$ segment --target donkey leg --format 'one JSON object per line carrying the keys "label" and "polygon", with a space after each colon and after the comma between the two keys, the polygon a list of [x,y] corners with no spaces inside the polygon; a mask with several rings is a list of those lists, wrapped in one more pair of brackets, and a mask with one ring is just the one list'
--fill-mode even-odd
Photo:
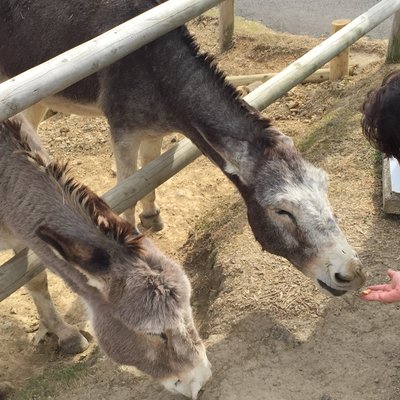
{"label": "donkey leg", "polygon": [[45,116],[48,109],[45,105],[39,102],[37,103],[36,103],[30,107],[22,111],[22,113],[29,122],[35,131],[39,130],[38,129],[39,124],[41,123]]}
{"label": "donkey leg", "polygon": [[[141,199],[142,211],[139,216],[143,227],[155,231],[163,230],[164,223],[160,215],[160,209],[155,201],[156,195],[155,190],[154,190]],[[141,162],[142,167],[159,156],[161,151],[163,137],[147,137],[143,139],[140,149]]]}
{"label": "donkey leg", "polygon": [[[141,136],[133,134],[130,132],[126,134],[111,128],[113,152],[115,157],[117,181],[120,182],[136,172],[138,168],[138,157],[141,140]],[[135,216],[136,203],[130,208],[123,213],[124,218],[134,225],[136,229]]]}
{"label": "donkey leg", "polygon": [[47,274],[44,270],[25,285],[32,297],[38,312],[40,321],[39,330],[34,340],[35,344],[37,344],[43,339],[47,332],[54,333],[58,338],[59,345],[65,353],[74,354],[82,352],[87,348],[89,344],[85,337],[81,334],[77,328],[65,322],[55,308],[50,296],[48,289]]}

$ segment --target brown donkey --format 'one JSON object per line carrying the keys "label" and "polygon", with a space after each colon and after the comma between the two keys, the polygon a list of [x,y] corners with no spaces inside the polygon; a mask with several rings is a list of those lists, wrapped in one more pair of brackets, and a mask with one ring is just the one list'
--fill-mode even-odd
{"label": "brown donkey", "polygon": [[[137,234],[132,225],[120,218],[95,194],[69,176],[65,165],[49,162],[44,152],[31,150],[40,145],[24,121],[19,121],[0,123],[0,248],[31,248],[49,268],[62,278],[86,303],[91,322],[99,345],[110,358],[121,364],[134,366],[160,381],[169,390],[194,398],[203,385],[211,376],[210,367],[203,344],[194,325],[190,304],[191,286],[183,269],[159,251],[148,238]],[[28,284],[38,309],[42,324],[57,335],[72,352],[85,347],[85,340],[76,329],[64,323],[55,311],[43,281],[43,274]]]}

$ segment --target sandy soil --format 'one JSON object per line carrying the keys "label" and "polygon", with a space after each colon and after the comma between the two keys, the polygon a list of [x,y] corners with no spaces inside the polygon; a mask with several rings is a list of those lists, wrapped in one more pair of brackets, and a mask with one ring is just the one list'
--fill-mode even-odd
{"label": "sandy soil", "polygon": [[[400,394],[399,305],[364,304],[351,295],[338,299],[325,296],[283,259],[262,252],[249,231],[242,202],[222,173],[202,157],[159,188],[159,200],[166,223],[165,230],[152,237],[161,248],[185,266],[194,287],[193,306],[198,326],[206,343],[214,374],[201,396],[201,400],[269,399],[274,400],[399,400]],[[399,259],[397,231],[400,217],[384,215],[381,210],[381,158],[361,137],[359,108],[365,95],[392,68],[383,65],[386,42],[364,39],[352,47],[352,64],[358,64],[357,74],[340,82],[300,85],[266,110],[265,114],[273,118],[277,127],[292,137],[307,159],[325,169],[330,175],[330,198],[341,225],[350,242],[358,252],[369,274],[369,284],[384,281],[387,267],[398,267]],[[21,399],[87,400],[174,399],[152,380],[132,369],[118,366],[105,357],[92,339],[90,348],[81,355],[67,356],[59,352],[54,338],[49,337],[37,347],[30,342],[38,326],[36,312],[25,289],[21,288],[0,305],[0,398]],[[189,25],[197,35],[203,49],[215,54],[220,65],[229,75],[279,71],[318,43],[318,39],[275,33],[254,23],[238,20],[235,47],[223,55],[218,55],[216,46],[217,20],[209,15],[197,19]],[[56,158],[70,161],[74,175],[101,194],[115,184],[107,125],[102,118],[55,115],[41,125],[40,133],[47,147]],[[89,332],[90,328],[79,300],[59,279],[50,275],[50,288],[57,306],[68,321]],[[165,140],[165,149],[179,136],[173,135]]]}

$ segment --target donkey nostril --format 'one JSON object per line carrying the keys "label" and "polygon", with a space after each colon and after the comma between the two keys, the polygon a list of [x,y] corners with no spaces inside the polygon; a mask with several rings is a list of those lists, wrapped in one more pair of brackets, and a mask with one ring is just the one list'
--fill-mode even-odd
{"label": "donkey nostril", "polygon": [[352,278],[348,276],[341,275],[340,273],[335,273],[335,275],[334,276],[337,281],[341,283],[347,283],[352,281]]}

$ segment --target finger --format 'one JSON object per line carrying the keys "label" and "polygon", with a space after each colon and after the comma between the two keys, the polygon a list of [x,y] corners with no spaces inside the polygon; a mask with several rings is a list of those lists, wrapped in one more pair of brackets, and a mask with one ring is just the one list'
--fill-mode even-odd
{"label": "finger", "polygon": [[398,271],[392,269],[388,269],[387,274],[392,280],[393,278],[396,274]]}
{"label": "finger", "polygon": [[386,292],[379,291],[375,291],[365,295],[361,295],[360,298],[361,300],[370,301],[376,301],[384,303],[390,303],[398,301],[400,301],[400,292],[396,291]]}
{"label": "finger", "polygon": [[382,298],[382,294],[387,292],[371,292],[368,294],[362,294],[358,297],[362,300],[369,301],[384,301]]}
{"label": "finger", "polygon": [[395,286],[400,284],[400,271],[390,270],[388,270],[387,273],[391,280],[391,284],[392,286],[395,285]]}
{"label": "finger", "polygon": [[392,289],[391,285],[385,284],[379,284],[381,285],[377,285],[369,286],[368,289],[370,289],[372,291],[388,291]]}

